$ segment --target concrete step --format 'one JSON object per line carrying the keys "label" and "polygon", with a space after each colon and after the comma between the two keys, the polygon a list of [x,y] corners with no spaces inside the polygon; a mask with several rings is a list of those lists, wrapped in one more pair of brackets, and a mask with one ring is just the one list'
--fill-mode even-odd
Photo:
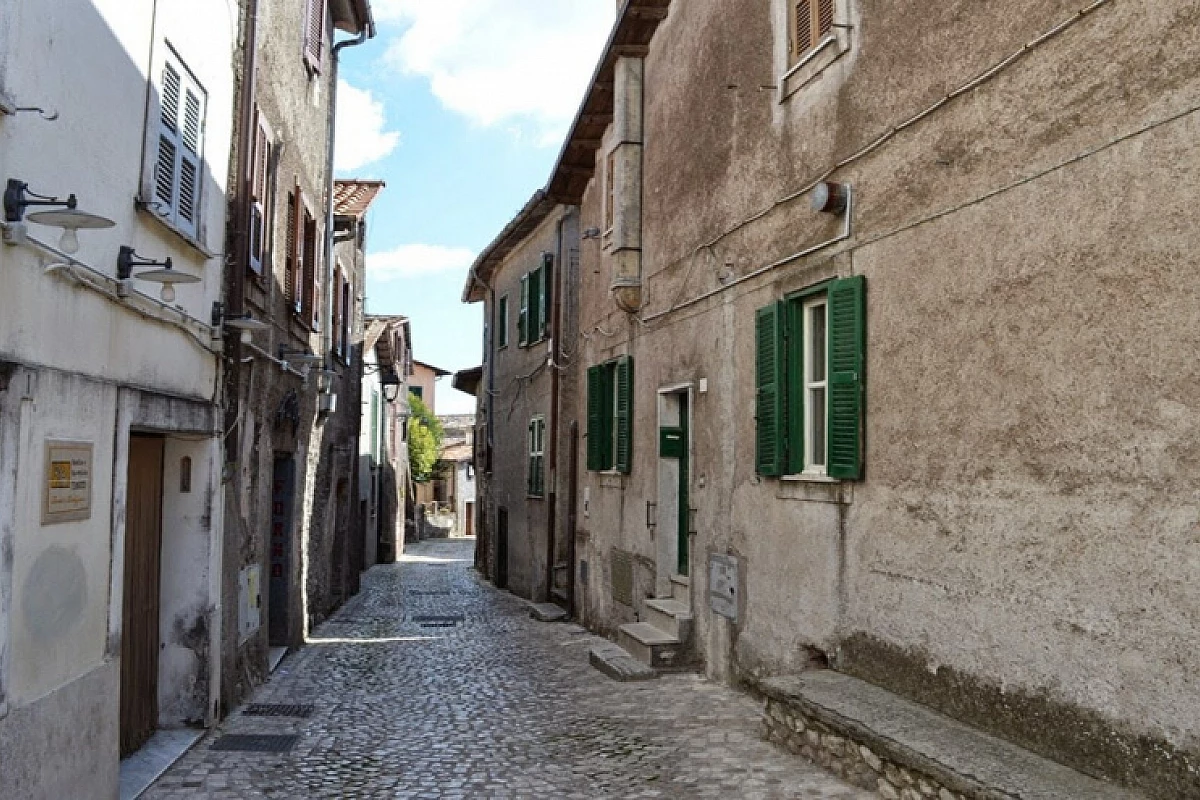
{"label": "concrete step", "polygon": [[674,574],[669,577],[672,585],[672,595],[674,599],[679,600],[685,603],[690,603],[690,578],[687,576]]}
{"label": "concrete step", "polygon": [[644,621],[675,637],[681,642],[686,643],[691,637],[693,618],[689,605],[682,601],[671,598],[656,598],[645,601],[646,612]]}
{"label": "concrete step", "polygon": [[592,666],[614,680],[625,682],[648,680],[658,677],[657,671],[636,660],[624,649],[612,642],[602,642],[590,647],[589,660]]}
{"label": "concrete step", "polygon": [[642,622],[622,625],[618,628],[618,644],[635,659],[643,664],[656,669],[669,669],[682,659],[682,643],[678,638],[648,623]]}
{"label": "concrete step", "polygon": [[1090,777],[966,725],[888,691],[852,677],[828,670],[814,671],[761,681],[756,684],[767,700],[763,719],[767,738],[831,770],[856,785],[888,797],[939,797],[1004,798],[1012,800],[1130,800],[1141,796]]}

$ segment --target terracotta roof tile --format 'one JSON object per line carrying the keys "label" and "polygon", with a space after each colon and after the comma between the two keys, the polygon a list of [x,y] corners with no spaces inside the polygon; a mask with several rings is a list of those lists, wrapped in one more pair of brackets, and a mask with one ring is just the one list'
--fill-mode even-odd
{"label": "terracotta roof tile", "polygon": [[349,179],[335,181],[334,196],[334,205],[335,213],[339,215],[362,217],[379,192],[385,187],[385,182],[378,180],[366,180]]}

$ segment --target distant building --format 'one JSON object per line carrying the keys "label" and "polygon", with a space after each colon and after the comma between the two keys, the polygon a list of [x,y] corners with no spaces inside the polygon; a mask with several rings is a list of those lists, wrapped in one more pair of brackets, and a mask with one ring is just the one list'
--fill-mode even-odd
{"label": "distant building", "polygon": [[367,565],[393,562],[402,553],[412,491],[408,450],[408,421],[410,414],[408,384],[412,371],[411,329],[409,320],[401,316],[368,316],[362,397],[362,414],[358,495],[365,524],[365,560]]}
{"label": "distant building", "polygon": [[435,399],[436,385],[437,380],[451,374],[449,371],[431,365],[421,361],[413,361],[413,373],[410,380],[409,391],[420,399],[429,409],[432,413],[436,413]]}

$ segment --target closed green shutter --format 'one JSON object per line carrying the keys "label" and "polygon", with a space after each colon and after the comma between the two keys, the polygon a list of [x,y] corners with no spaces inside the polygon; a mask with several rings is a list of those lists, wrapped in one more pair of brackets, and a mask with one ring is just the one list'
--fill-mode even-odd
{"label": "closed green shutter", "polygon": [[518,323],[518,342],[519,346],[524,346],[528,344],[529,338],[529,291],[528,274],[521,277],[520,286],[520,301]]}
{"label": "closed green shutter", "polygon": [[861,474],[862,429],[864,406],[865,332],[865,281],[861,275],[832,282],[828,291],[829,336],[828,475],[842,479],[859,479]]}
{"label": "closed green shutter", "polygon": [[615,404],[616,446],[614,469],[626,474],[630,473],[632,459],[633,389],[633,362],[632,357],[626,356],[618,359],[615,364]]}
{"label": "closed green shutter", "polygon": [[755,413],[755,457],[756,471],[763,476],[777,476],[782,474],[784,459],[783,389],[784,383],[784,348],[782,331],[784,321],[785,307],[782,301],[757,309],[755,323],[756,352],[755,357],[756,380]]}
{"label": "closed green shutter", "polygon": [[601,364],[587,369],[587,470],[598,471],[606,468],[603,459],[603,444],[605,437],[603,429],[604,377],[605,369]]}
{"label": "closed green shutter", "polygon": [[496,325],[497,348],[502,348],[508,345],[508,296],[506,295],[499,298]]}
{"label": "closed green shutter", "polygon": [[541,332],[543,336],[549,335],[550,322],[549,318],[552,310],[552,276],[554,259],[552,255],[547,253],[543,257],[543,265],[541,269]]}
{"label": "closed green shutter", "polygon": [[528,273],[529,292],[527,334],[529,344],[538,341],[542,334],[542,312],[541,271],[539,269]]}

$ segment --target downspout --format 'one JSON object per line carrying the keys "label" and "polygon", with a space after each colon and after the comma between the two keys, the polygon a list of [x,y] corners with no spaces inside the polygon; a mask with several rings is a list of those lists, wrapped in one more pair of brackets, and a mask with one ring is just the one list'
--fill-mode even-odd
{"label": "downspout", "polygon": [[550,351],[547,357],[550,365],[551,388],[549,414],[549,445],[547,474],[548,478],[547,511],[547,599],[553,602],[554,588],[557,505],[557,462],[559,386],[559,365],[558,352],[561,328],[561,288],[564,284],[564,225],[571,214],[565,213],[560,216],[556,226],[555,259],[550,273],[554,292],[552,296],[554,304],[551,334]]}
{"label": "downspout", "polygon": [[331,49],[331,76],[328,114],[327,119],[327,152],[326,156],[327,182],[326,222],[324,240],[324,253],[325,269],[324,284],[326,288],[326,307],[323,320],[324,330],[322,338],[324,355],[328,358],[332,348],[332,327],[334,296],[332,288],[334,266],[333,261],[334,237],[334,202],[335,178],[334,167],[335,133],[338,71],[338,60],[341,49],[361,45],[374,35],[374,23],[368,19],[356,37],[334,44]]}

